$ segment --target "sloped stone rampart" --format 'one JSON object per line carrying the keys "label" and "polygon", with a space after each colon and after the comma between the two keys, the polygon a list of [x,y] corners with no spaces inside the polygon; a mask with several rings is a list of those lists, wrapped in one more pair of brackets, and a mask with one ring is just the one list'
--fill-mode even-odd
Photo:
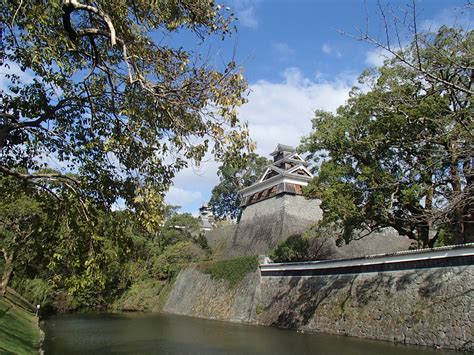
{"label": "sloped stone rampart", "polygon": [[285,195],[287,194],[274,197],[246,207],[243,212],[240,220],[232,237],[226,240],[226,244],[224,256],[229,257],[248,255],[267,254],[280,242],[286,240],[290,235],[303,232],[307,227],[318,222],[322,217],[322,212],[319,200],[310,200],[298,195]]}
{"label": "sloped stone rampart", "polygon": [[473,327],[474,321],[474,265],[460,267],[453,267],[361,274],[303,277],[260,277],[259,272],[251,273],[235,288],[229,288],[224,281],[217,281],[193,268],[186,269],[179,275],[165,307],[166,312],[211,319],[267,325],[316,332],[321,332],[404,343],[474,351]]}
{"label": "sloped stone rampart", "polygon": [[[210,245],[216,253],[218,258],[227,258],[248,255],[268,254],[275,248],[277,244],[285,240],[292,235],[301,233],[322,219],[321,201],[316,199],[310,199],[297,195],[280,195],[246,207],[238,224],[218,228],[206,233],[206,237]],[[400,236],[393,228],[385,228],[379,232],[375,232],[358,240],[354,240],[348,245],[336,247],[335,240],[330,241],[333,245],[331,258],[349,258],[372,254],[396,252],[409,249],[413,241],[404,236]]]}
{"label": "sloped stone rampart", "polygon": [[256,290],[260,279],[257,271],[246,276],[237,286],[230,288],[226,282],[221,280],[213,280],[209,274],[205,274],[199,271],[194,267],[190,267],[180,272],[163,310],[170,313],[209,319],[245,323],[255,323],[255,304]]}
{"label": "sloped stone rampart", "polygon": [[258,319],[259,323],[273,326],[398,342],[410,344],[459,349],[473,351],[474,295],[474,266],[415,270],[366,274],[338,275],[314,277],[262,277],[260,286],[261,292],[258,306],[262,311]]}

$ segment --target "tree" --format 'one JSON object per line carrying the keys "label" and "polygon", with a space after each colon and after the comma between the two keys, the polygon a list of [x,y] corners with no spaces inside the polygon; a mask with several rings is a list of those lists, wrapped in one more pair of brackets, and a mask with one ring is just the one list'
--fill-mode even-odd
{"label": "tree", "polygon": [[45,215],[42,210],[41,205],[35,197],[39,193],[35,189],[29,188],[26,189],[21,183],[11,178],[0,178],[0,194],[2,198],[0,201],[0,249],[3,259],[0,263],[3,267],[0,283],[0,297],[5,295],[6,289],[14,272],[22,263],[27,264],[29,260],[33,259],[36,252],[34,242],[35,234],[40,233],[42,225],[45,219]]}
{"label": "tree", "polygon": [[[342,228],[344,240],[349,241],[357,230],[373,231],[385,227],[393,227],[400,233],[418,241],[420,246],[433,246],[440,234],[451,233],[457,243],[470,241],[474,237],[473,228],[473,151],[472,138],[473,126],[471,96],[456,86],[471,88],[474,80],[472,49],[474,44],[474,32],[443,27],[435,34],[421,34],[406,48],[376,71],[366,71],[359,80],[370,87],[368,93],[354,88],[346,105],[339,107],[336,115],[318,110],[313,121],[313,132],[303,140],[302,149],[312,152],[320,165],[319,174],[304,191],[307,195],[321,198],[325,224],[334,224]],[[447,85],[441,80],[430,80],[424,72],[435,72],[453,85]]]}
{"label": "tree", "polygon": [[160,246],[160,253],[166,246],[174,244],[180,241],[191,241],[200,235],[200,229],[201,225],[199,219],[194,217],[189,213],[176,213],[170,217],[159,230],[159,236],[157,239],[156,244]]}
{"label": "tree", "polygon": [[226,218],[237,219],[240,214],[240,197],[238,191],[243,188],[249,186],[257,180],[264,171],[265,167],[270,164],[269,160],[254,153],[251,153],[244,162],[239,165],[231,164],[225,164],[219,167],[218,174],[221,182],[213,188],[211,197],[209,204],[212,208],[214,215],[217,219],[224,219]]}
{"label": "tree", "polygon": [[[141,0],[81,1],[77,0],[33,1],[5,1],[0,8],[2,47],[0,54],[0,65],[7,70],[8,88],[0,93],[0,173],[41,185],[47,180],[58,181],[82,196],[90,197],[108,207],[121,197],[129,207],[137,209],[140,215],[156,226],[160,222],[163,197],[175,173],[187,165],[187,159],[199,163],[209,148],[219,160],[236,159],[240,150],[251,145],[246,126],[238,121],[235,108],[243,103],[246,83],[232,60],[220,71],[212,68],[199,54],[159,43],[161,38],[180,31],[188,31],[203,39],[209,35],[228,35],[232,18],[222,6],[207,0],[145,1]],[[75,178],[64,173],[39,173],[40,168],[48,166],[51,159],[57,160],[66,171],[75,172]]]}
{"label": "tree", "polygon": [[[448,92],[470,96],[474,94],[472,83],[472,67],[466,64],[466,56],[454,56],[453,46],[451,50],[439,51],[440,42],[437,46],[431,46],[430,34],[419,32],[417,17],[419,13],[416,0],[412,0],[407,10],[400,14],[395,10],[391,8],[389,3],[385,6],[378,2],[378,8],[383,28],[382,33],[382,40],[371,34],[369,28],[369,18],[366,19],[366,27],[364,31],[359,29],[358,35],[350,35],[341,31],[341,33],[373,45],[387,58],[394,57],[397,61],[415,72],[426,81],[440,85]],[[452,71],[467,71],[467,78],[458,82],[461,77],[451,77]],[[404,40],[406,34],[412,37],[411,50],[406,50]],[[472,8],[473,4],[468,1],[464,7],[467,12]],[[461,31],[460,36],[469,35],[469,31]],[[430,49],[428,63],[426,55],[426,49]],[[460,50],[469,51],[468,47]]]}

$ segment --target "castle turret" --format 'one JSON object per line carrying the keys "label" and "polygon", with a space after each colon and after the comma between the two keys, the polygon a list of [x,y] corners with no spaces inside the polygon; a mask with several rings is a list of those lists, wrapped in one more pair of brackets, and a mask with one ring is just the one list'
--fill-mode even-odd
{"label": "castle turret", "polygon": [[281,194],[285,194],[302,195],[302,186],[306,186],[313,177],[312,173],[307,169],[308,163],[298,155],[294,147],[278,144],[274,152],[270,154],[273,158],[273,163],[268,166],[259,180],[254,184],[241,190],[242,200],[241,207],[244,208],[250,205]]}
{"label": "castle turret", "polygon": [[207,204],[203,204],[199,209],[199,217],[201,221],[201,230],[208,231],[213,229],[214,227],[214,218],[213,214],[211,210]]}
{"label": "castle turret", "polygon": [[306,199],[302,194],[302,187],[307,185],[313,176],[308,169],[308,164],[296,151],[294,147],[278,144],[274,152],[272,152],[273,162],[267,166],[259,180],[254,184],[239,191],[242,196],[242,213],[234,235],[227,249],[226,256],[265,254],[272,250],[277,244],[292,235],[304,231],[308,226],[316,223],[322,218],[321,201],[316,199]]}

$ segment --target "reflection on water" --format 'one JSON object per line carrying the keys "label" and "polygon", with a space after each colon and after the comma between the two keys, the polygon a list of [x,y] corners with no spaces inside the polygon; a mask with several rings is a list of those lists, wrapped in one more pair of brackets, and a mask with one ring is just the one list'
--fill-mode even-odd
{"label": "reflection on water", "polygon": [[82,314],[64,315],[50,318],[45,325],[46,337],[43,348],[46,354],[102,354],[111,353],[134,354],[333,354],[381,354],[385,355],[406,354],[420,355],[437,354],[453,354],[453,352],[432,350],[428,348],[412,347],[346,337],[317,334],[298,333],[294,331],[265,327],[204,320],[187,317],[163,314],[101,314]]}

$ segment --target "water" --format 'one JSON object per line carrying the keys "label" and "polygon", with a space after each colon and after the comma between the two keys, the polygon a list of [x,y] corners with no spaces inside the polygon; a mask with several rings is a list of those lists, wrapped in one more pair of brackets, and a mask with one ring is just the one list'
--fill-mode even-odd
{"label": "water", "polygon": [[451,352],[419,347],[409,347],[390,343],[311,333],[301,333],[268,327],[228,323],[164,314],[118,314],[97,313],[93,314],[81,314],[63,315],[50,318],[45,324],[46,337],[43,348],[46,354],[204,354],[295,354],[330,354],[359,355],[381,354],[385,355],[406,354],[420,355],[437,354],[455,354]]}

